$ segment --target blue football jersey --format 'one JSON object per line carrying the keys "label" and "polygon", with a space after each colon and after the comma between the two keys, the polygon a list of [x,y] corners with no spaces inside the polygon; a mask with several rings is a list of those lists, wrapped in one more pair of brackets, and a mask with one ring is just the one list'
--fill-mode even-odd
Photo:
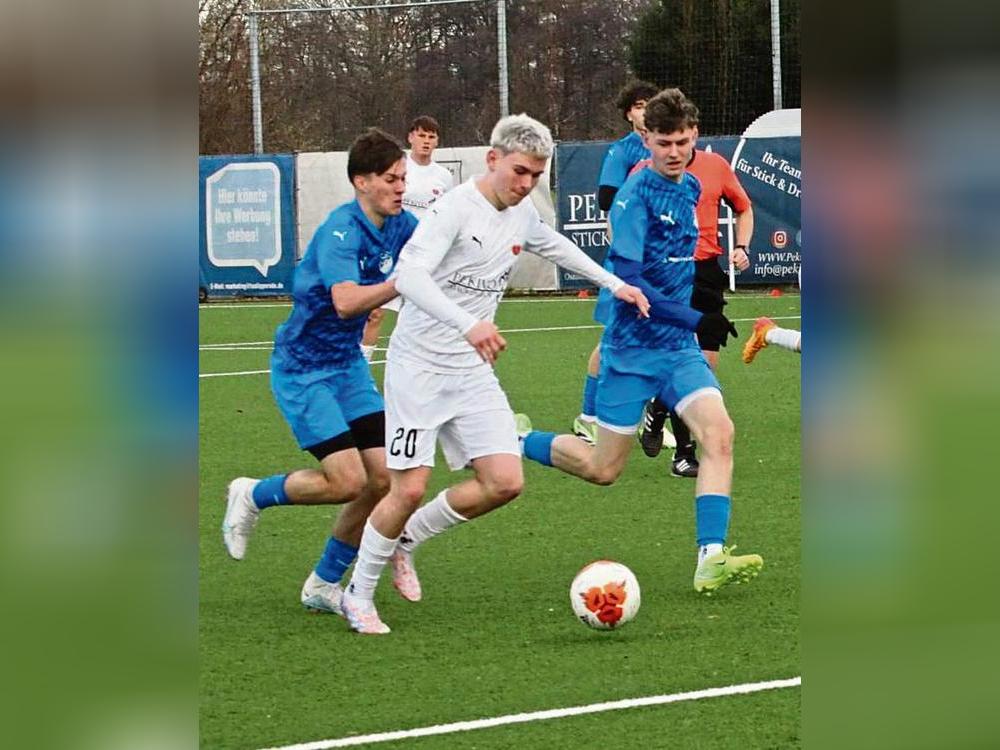
{"label": "blue football jersey", "polygon": [[[667,179],[650,167],[630,176],[616,195],[609,217],[613,239],[608,258],[618,257],[642,263],[642,277],[654,288],[670,300],[688,306],[691,299],[695,271],[693,257],[698,235],[698,228],[695,210],[702,188],[695,177],[685,171],[680,184]],[[637,347],[663,349],[677,349],[697,345],[693,332],[653,318],[637,318],[634,307],[616,299],[609,324],[603,338],[604,344],[613,348]]]}
{"label": "blue football jersey", "polygon": [[604,158],[598,182],[599,186],[608,186],[616,188],[620,188],[627,178],[632,168],[639,162],[650,157],[650,153],[644,144],[642,138],[635,130],[626,136],[611,144]]}
{"label": "blue football jersey", "polygon": [[396,264],[401,249],[413,232],[418,220],[405,210],[398,215],[386,217],[381,230],[372,225],[356,200],[334,209],[315,233],[300,264],[295,269],[293,285],[293,308],[288,320],[277,329],[273,359],[275,365],[288,372],[303,372],[346,367],[361,357],[360,343],[367,318],[365,313],[346,320],[339,317],[332,303],[330,287],[345,281],[352,281],[362,286],[384,282]]}

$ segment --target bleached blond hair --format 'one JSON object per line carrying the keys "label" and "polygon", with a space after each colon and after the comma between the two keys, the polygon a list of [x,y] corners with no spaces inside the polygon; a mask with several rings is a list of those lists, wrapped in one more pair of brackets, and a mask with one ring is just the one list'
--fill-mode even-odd
{"label": "bleached blond hair", "polygon": [[550,158],[555,146],[549,129],[540,122],[523,113],[504,117],[497,122],[491,134],[490,141],[490,146],[505,154],[517,152],[544,158]]}

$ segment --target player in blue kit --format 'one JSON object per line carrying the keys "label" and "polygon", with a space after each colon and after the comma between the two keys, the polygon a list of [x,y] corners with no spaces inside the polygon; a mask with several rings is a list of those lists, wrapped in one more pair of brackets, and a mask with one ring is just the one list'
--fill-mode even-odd
{"label": "player in blue kit", "polygon": [[[660,89],[653,84],[645,81],[631,81],[622,88],[618,95],[616,104],[623,117],[632,127],[628,134],[610,145],[602,163],[598,184],[598,205],[603,212],[610,211],[614,197],[636,164],[649,158],[649,151],[643,140],[643,114],[647,103]],[[589,358],[581,411],[575,420],[573,426],[574,433],[585,440],[592,443],[596,437],[595,402],[599,364],[599,347],[595,346]],[[605,326],[612,303],[612,296],[601,290],[594,313],[594,320]]]}
{"label": "player in blue kit", "polygon": [[356,555],[364,524],[372,508],[389,490],[384,445],[384,405],[359,346],[368,313],[397,296],[394,280],[387,279],[418,221],[402,208],[407,163],[401,144],[392,136],[374,127],[356,138],[349,151],[347,170],[356,198],[334,210],[316,231],[294,276],[292,313],[277,330],[271,362],[271,390],[300,447],[320,461],[320,469],[303,469],[258,480],[241,476],[230,483],[222,528],[225,546],[233,559],[243,559],[250,536],[264,508],[281,505],[346,504],[338,516],[322,556],[302,588],[301,601],[310,610],[340,614],[340,580]]}
{"label": "player in blue kit", "polygon": [[597,439],[593,448],[576,436],[533,431],[524,435],[523,452],[529,458],[598,484],[611,485],[623,471],[646,401],[656,395],[682,418],[703,447],[703,458],[697,478],[695,503],[698,561],[694,578],[694,590],[708,595],[729,581],[750,580],[764,566],[760,555],[735,556],[726,545],[731,507],[733,425],[727,413],[718,382],[701,351],[694,333],[725,338],[737,331],[721,312],[702,313],[689,307],[694,279],[694,251],[698,233],[695,211],[701,189],[697,179],[685,171],[695,142],[696,107],[677,89],[666,89],[648,101],[645,113],[646,143],[651,152],[652,165],[629,178],[615,197],[610,216],[613,238],[608,257],[612,271],[624,281],[641,289],[650,302],[650,318],[638,318],[631,309],[615,301],[601,342],[601,365],[596,399]]}
{"label": "player in blue kit", "polygon": [[626,85],[620,92],[616,103],[624,119],[630,124],[632,129],[628,134],[610,145],[603,161],[598,183],[598,204],[602,210],[608,211],[615,194],[625,182],[633,167],[639,162],[649,157],[649,151],[642,137],[644,112],[647,102],[660,90],[656,85],[643,81],[635,81]]}

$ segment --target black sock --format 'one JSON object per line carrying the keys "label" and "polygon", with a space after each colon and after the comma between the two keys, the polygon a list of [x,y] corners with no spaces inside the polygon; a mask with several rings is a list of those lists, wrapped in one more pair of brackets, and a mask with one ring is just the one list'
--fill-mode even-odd
{"label": "black sock", "polygon": [[691,436],[690,430],[680,417],[671,411],[669,416],[671,424],[671,430],[675,437],[677,446],[674,453],[678,457],[684,457],[693,458],[694,454],[694,447]]}

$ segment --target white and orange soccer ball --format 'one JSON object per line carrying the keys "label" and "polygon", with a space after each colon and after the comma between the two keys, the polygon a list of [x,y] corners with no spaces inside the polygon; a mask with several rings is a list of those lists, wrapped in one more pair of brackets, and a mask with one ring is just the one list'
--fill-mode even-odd
{"label": "white and orange soccer ball", "polygon": [[612,629],[619,628],[633,619],[638,611],[641,599],[638,581],[630,569],[621,563],[609,560],[598,560],[587,565],[578,572],[570,587],[571,605],[576,616],[585,624],[596,629]]}

